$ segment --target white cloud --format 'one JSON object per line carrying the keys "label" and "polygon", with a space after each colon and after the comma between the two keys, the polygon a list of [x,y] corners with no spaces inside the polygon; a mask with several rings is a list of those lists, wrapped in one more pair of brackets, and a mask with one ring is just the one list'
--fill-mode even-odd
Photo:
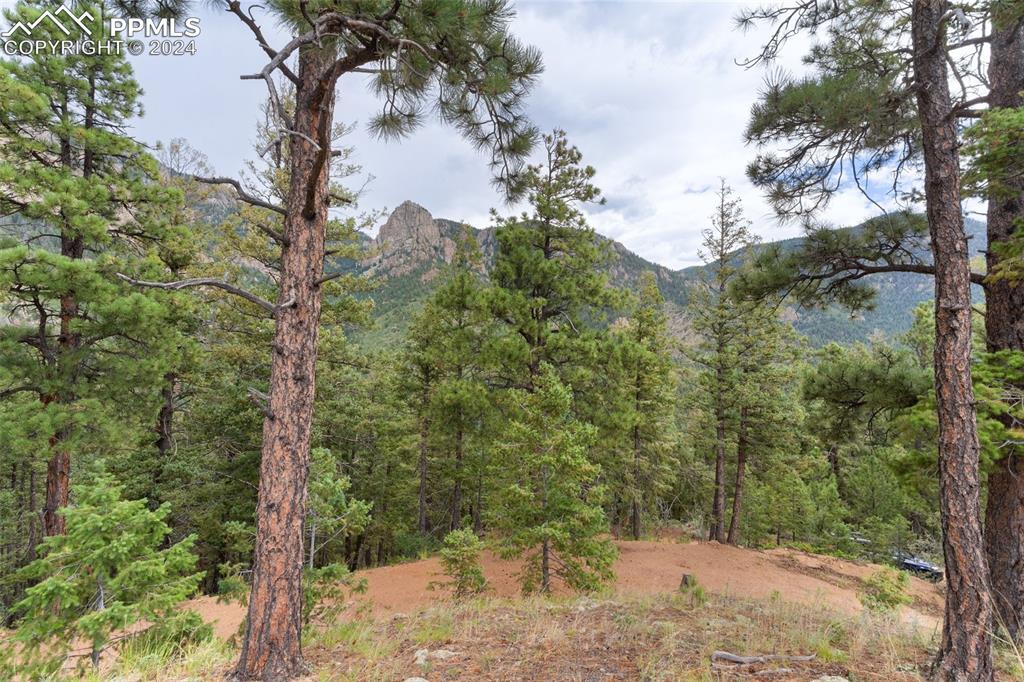
{"label": "white cloud", "polygon": [[[719,176],[736,188],[758,233],[770,240],[798,234],[798,225],[778,226],[767,204],[745,178],[743,170],[755,152],[741,142],[747,114],[762,83],[763,71],[742,69],[734,61],[752,55],[758,39],[735,30],[732,19],[741,8],[741,3],[520,2],[513,32],[542,51],[547,69],[530,101],[530,113],[542,128],[562,127],[598,172],[597,180],[608,199],[608,206],[589,211],[593,227],[650,260],[675,268],[696,263],[700,230],[708,224]],[[242,25],[229,15],[205,13],[197,57],[155,57],[136,60],[149,115],[138,124],[138,134],[149,142],[181,135],[208,153],[220,173],[235,173],[250,151],[257,106],[264,94],[259,81],[239,81],[238,75],[257,71],[266,59]],[[435,215],[486,226],[490,207],[502,208],[501,199],[490,186],[485,160],[453,131],[432,122],[401,143],[384,143],[369,137],[362,126],[352,137],[360,164],[376,178],[364,196],[363,209],[391,208],[407,198],[423,204]],[[358,76],[341,82],[336,113],[341,121],[367,121],[376,104]],[[877,211],[853,190],[839,193],[826,216],[837,224],[854,224]],[[791,66],[796,64],[800,49],[793,49]]]}

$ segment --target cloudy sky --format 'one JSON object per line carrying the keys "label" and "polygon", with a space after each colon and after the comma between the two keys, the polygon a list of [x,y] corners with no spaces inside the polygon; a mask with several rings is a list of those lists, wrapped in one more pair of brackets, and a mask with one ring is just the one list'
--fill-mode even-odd
{"label": "cloudy sky", "polygon": [[[742,4],[729,2],[533,2],[518,2],[513,31],[522,39],[542,49],[546,70],[530,101],[530,114],[542,129],[563,128],[598,172],[597,182],[607,196],[607,205],[590,211],[591,226],[647,259],[674,268],[695,264],[701,229],[707,225],[720,176],[738,191],[756,231],[768,240],[795,235],[800,227],[778,224],[757,191],[746,180],[743,170],[755,152],[742,143],[742,130],[766,73],[742,68],[735,62],[757,50],[757,36],[736,31],[732,21]],[[145,92],[146,115],[136,123],[136,135],[149,143],[181,136],[206,153],[219,174],[236,174],[251,151],[257,108],[266,93],[262,82],[238,80],[240,74],[257,72],[267,60],[245,28],[233,16],[199,9],[203,27],[196,56],[142,57],[134,61]],[[487,226],[490,207],[509,212],[490,185],[485,159],[452,131],[438,124],[429,124],[401,143],[377,141],[364,128],[376,105],[360,76],[351,76],[340,85],[337,109],[339,120],[360,124],[350,140],[366,173],[373,176],[360,203],[363,209],[392,209],[407,198],[425,206],[436,216]],[[826,217],[836,224],[854,224],[873,213],[871,205],[853,189],[838,195]],[[285,38],[267,17],[263,26],[283,44]],[[787,67],[799,65],[799,50],[792,50]]]}

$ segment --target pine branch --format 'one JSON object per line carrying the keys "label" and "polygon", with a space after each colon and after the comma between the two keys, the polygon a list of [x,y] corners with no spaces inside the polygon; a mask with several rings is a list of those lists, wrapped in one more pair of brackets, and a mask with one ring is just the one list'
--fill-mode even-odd
{"label": "pine branch", "polygon": [[240,297],[261,307],[276,316],[277,312],[283,309],[294,306],[294,299],[290,299],[282,304],[276,305],[246,290],[224,281],[213,278],[193,278],[169,282],[155,282],[135,279],[121,273],[117,273],[118,278],[135,286],[175,291],[195,287],[209,287],[218,288]]}

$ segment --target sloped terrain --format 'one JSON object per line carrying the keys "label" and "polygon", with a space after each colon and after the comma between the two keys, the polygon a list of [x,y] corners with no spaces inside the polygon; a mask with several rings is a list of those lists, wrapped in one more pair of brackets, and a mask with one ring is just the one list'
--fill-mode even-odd
{"label": "sloped terrain", "polygon": [[[784,549],[760,551],[711,543],[639,542],[618,542],[620,554],[615,566],[616,580],[612,593],[625,597],[638,597],[672,593],[678,590],[683,574],[689,574],[712,593],[745,599],[766,600],[776,597],[795,604],[822,605],[842,614],[854,616],[862,610],[857,595],[862,580],[880,567]],[[367,610],[380,617],[404,614],[444,603],[449,597],[443,589],[431,589],[430,583],[445,580],[438,559],[429,559],[362,571],[357,575],[366,580],[367,592],[353,597],[350,610]],[[942,610],[942,595],[940,586],[912,577],[910,591],[915,603],[903,609],[901,616],[903,622],[931,630],[939,626]],[[482,563],[490,587],[489,596],[514,599],[520,594],[516,576],[520,564],[485,553]],[[228,637],[236,632],[245,614],[241,606],[221,604],[206,596],[189,604],[215,625],[219,636]]]}

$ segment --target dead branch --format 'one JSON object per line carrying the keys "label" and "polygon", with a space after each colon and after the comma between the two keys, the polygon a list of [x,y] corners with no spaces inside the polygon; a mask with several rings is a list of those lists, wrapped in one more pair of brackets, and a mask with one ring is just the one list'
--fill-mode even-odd
{"label": "dead branch", "polygon": [[268,419],[274,420],[273,412],[269,409],[269,396],[253,387],[248,387],[247,394],[250,400],[263,414]]}
{"label": "dead branch", "polygon": [[256,207],[263,208],[283,215],[287,214],[285,208],[260,199],[251,195],[242,187],[241,183],[232,178],[222,177],[205,177],[193,175],[192,179],[200,183],[214,185],[222,184],[231,186],[235,191],[237,198],[246,203]]}
{"label": "dead branch", "polygon": [[742,666],[761,664],[773,661],[792,661],[797,662],[806,661],[810,661],[816,658],[816,654],[804,655],[779,655],[775,654],[746,656],[741,656],[724,651],[714,651],[710,656],[712,663],[719,661],[724,661],[736,664]]}
{"label": "dead branch", "polygon": [[[273,59],[277,59],[278,53],[269,45],[260,28],[256,23],[252,16],[242,11],[239,0],[230,0],[227,5],[227,10],[237,16],[253,33],[256,38],[258,43],[265,53]],[[295,84],[299,82],[297,77],[286,65],[282,63],[279,68],[285,76]]]}
{"label": "dead branch", "polygon": [[159,282],[140,280],[135,279],[121,273],[117,273],[118,278],[135,286],[175,291],[195,287],[209,287],[218,288],[240,297],[263,308],[274,316],[281,309],[294,305],[294,301],[290,300],[280,305],[276,305],[246,290],[226,282],[213,278],[193,278],[169,282]]}

